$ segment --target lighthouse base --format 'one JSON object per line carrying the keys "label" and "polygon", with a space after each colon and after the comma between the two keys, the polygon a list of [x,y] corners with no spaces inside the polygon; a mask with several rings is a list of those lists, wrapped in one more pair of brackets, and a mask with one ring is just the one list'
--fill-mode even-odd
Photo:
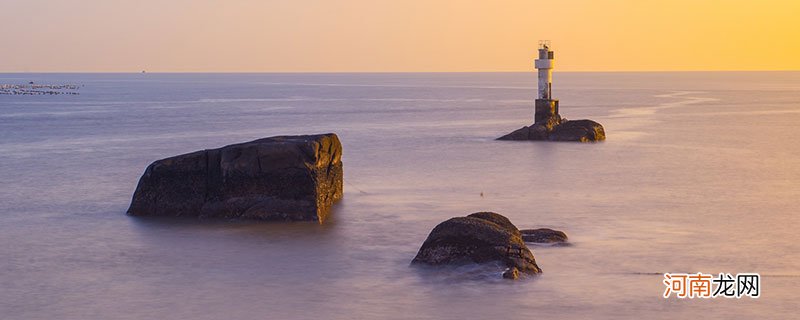
{"label": "lighthouse base", "polygon": [[534,124],[518,129],[496,140],[533,140],[556,141],[570,141],[589,142],[605,140],[605,133],[602,125],[592,120],[578,120],[568,121],[560,116],[558,110],[558,100],[544,99],[537,99],[535,102]]}
{"label": "lighthouse base", "polygon": [[535,99],[535,106],[534,123],[538,123],[549,122],[554,118],[561,120],[558,109],[559,101],[551,99]]}

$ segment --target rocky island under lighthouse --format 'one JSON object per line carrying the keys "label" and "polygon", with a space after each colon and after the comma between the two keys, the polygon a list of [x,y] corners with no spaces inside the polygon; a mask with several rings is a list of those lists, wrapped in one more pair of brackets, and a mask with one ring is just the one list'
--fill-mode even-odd
{"label": "rocky island under lighthouse", "polygon": [[535,101],[534,124],[519,129],[497,139],[500,140],[533,140],[556,141],[570,141],[589,142],[606,140],[603,125],[591,120],[567,120],[559,115],[559,101],[552,98],[552,72],[554,65],[554,53],[550,48],[549,41],[544,40],[539,42],[538,57],[534,63],[538,73],[538,95]]}

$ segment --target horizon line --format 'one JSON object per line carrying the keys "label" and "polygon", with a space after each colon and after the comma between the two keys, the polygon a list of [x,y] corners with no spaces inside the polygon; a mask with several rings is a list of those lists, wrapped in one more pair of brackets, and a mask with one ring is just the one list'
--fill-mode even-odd
{"label": "horizon line", "polygon": [[[0,74],[422,74],[426,73],[430,74],[437,73],[445,74],[464,73],[536,73],[535,69],[521,71],[149,71],[145,70],[135,71],[0,71]],[[715,72],[800,72],[800,69],[767,69],[765,70],[601,70],[581,70],[557,71],[557,73],[690,73]]]}

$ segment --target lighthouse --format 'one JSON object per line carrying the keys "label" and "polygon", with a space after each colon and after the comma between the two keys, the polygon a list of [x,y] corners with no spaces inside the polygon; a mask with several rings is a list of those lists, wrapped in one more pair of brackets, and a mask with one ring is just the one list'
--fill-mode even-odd
{"label": "lighthouse", "polygon": [[568,120],[559,116],[559,101],[553,98],[552,89],[552,73],[554,66],[554,53],[551,49],[550,40],[539,40],[538,52],[533,65],[537,71],[537,93],[535,101],[534,121],[532,125],[523,127],[497,139],[500,140],[578,141],[583,142],[605,141],[605,132],[602,125],[592,120]]}
{"label": "lighthouse", "polygon": [[534,65],[538,72],[538,89],[537,98],[535,101],[535,108],[534,123],[549,122],[556,119],[554,125],[561,121],[558,112],[558,100],[552,98],[552,72],[554,65],[554,53],[551,49],[550,40],[540,40],[538,48],[538,57],[534,60]]}

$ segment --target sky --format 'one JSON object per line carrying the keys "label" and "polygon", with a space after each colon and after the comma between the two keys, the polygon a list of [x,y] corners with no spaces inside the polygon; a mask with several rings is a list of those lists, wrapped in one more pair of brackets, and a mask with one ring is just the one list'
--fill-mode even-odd
{"label": "sky", "polygon": [[431,72],[530,71],[539,39],[550,39],[555,53],[557,71],[687,71],[710,70],[800,70],[800,0],[493,0],[217,0],[0,0],[0,72],[223,72]]}

